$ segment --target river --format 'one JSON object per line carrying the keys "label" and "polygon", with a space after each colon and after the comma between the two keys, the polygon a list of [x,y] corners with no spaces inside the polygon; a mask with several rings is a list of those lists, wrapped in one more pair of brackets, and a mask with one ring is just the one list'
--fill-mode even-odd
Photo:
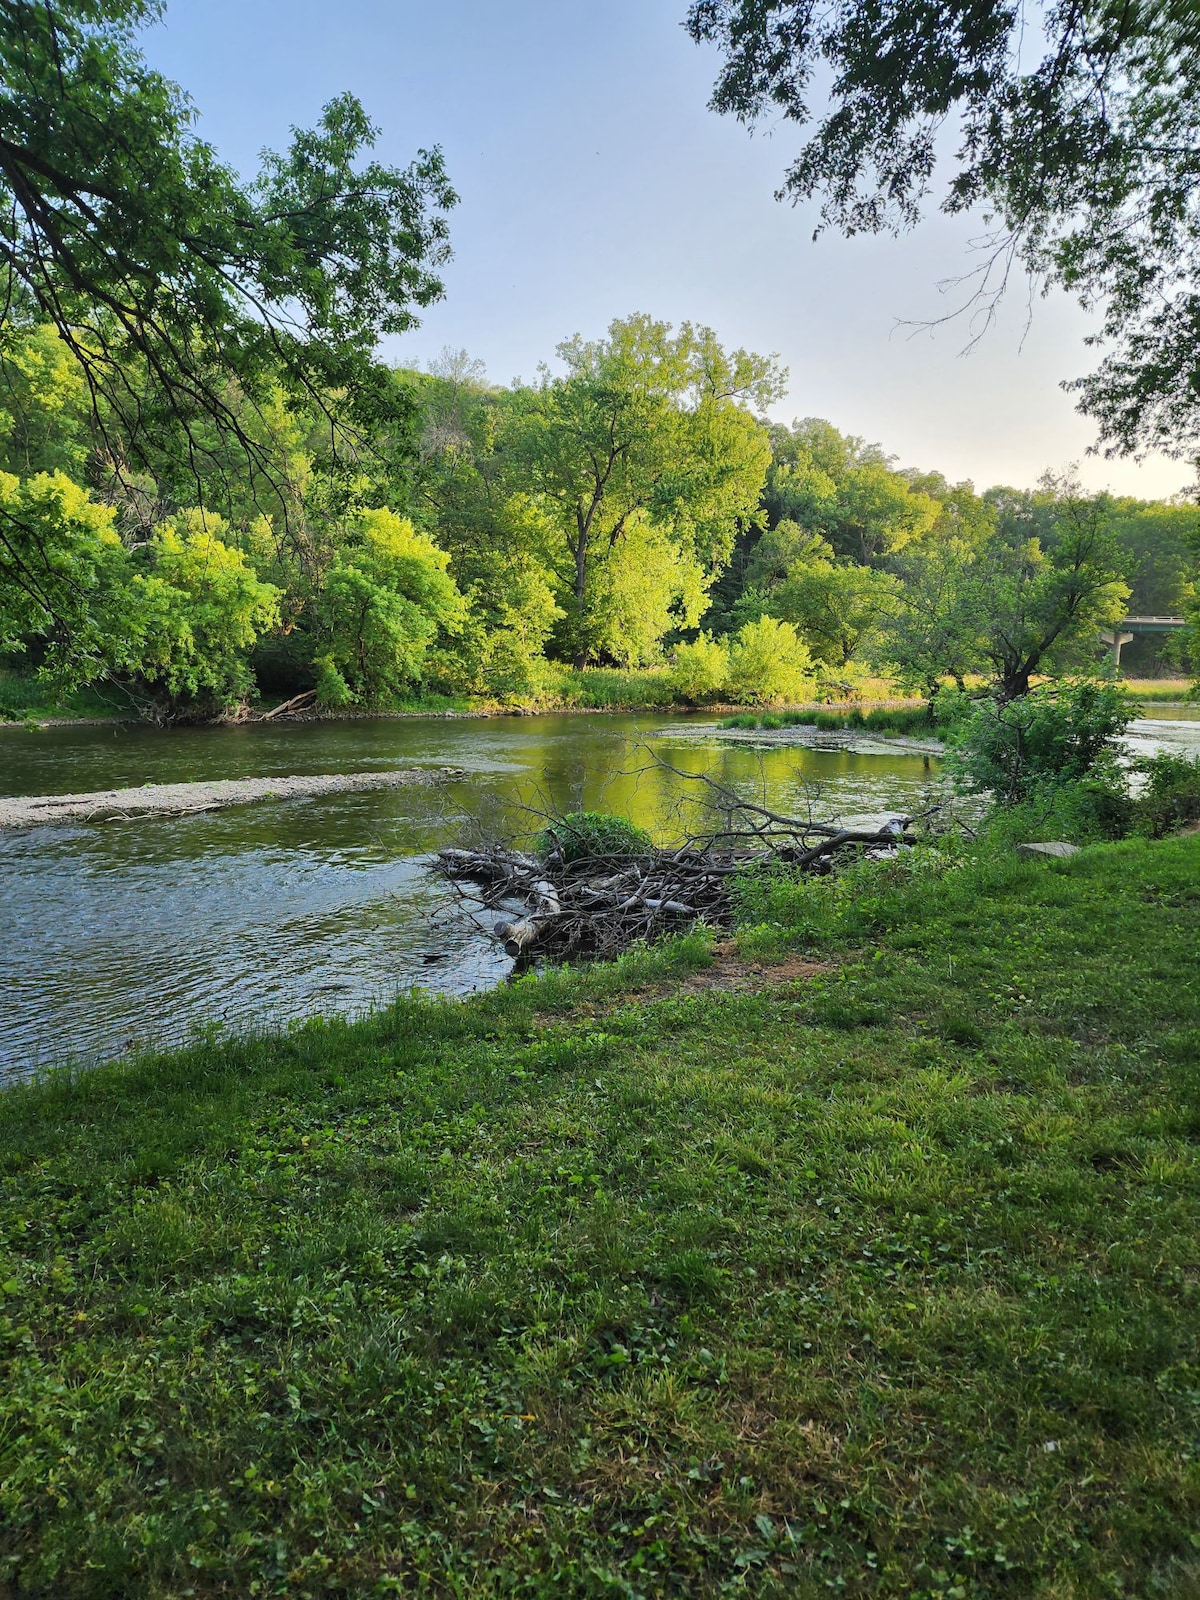
{"label": "river", "polygon": [[[430,852],[477,829],[530,827],[533,807],[621,812],[662,835],[677,830],[688,784],[654,763],[654,754],[689,772],[707,772],[786,811],[810,805],[822,818],[867,819],[921,808],[937,781],[937,759],[876,740],[842,747],[766,749],[721,740],[715,717],[546,716],[493,719],[412,718],[161,731],[123,725],[0,731],[0,794],[60,794],[142,784],[428,766],[461,768],[463,776],[444,785],[340,794],[186,816],[0,833],[0,1077],[14,1078],[64,1061],[87,1065],[145,1046],[183,1041],[198,1029],[278,1024],[317,1013],[355,1014],[413,988],[456,995],[496,984],[511,965],[428,869]],[[1139,749],[1178,744],[1200,749],[1200,723],[1173,712],[1130,730]]]}

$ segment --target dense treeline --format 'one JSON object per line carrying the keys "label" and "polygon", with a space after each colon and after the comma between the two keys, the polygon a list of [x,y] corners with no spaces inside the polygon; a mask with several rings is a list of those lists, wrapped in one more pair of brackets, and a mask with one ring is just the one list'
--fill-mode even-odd
{"label": "dense treeline", "polygon": [[[8,654],[61,686],[111,680],[157,717],[212,716],[256,696],[312,691],[323,706],[370,706],[422,691],[539,704],[562,693],[562,666],[667,667],[678,700],[779,701],[832,691],[873,670],[929,693],[944,680],[987,672],[1007,696],[1025,692],[1032,676],[1096,661],[1100,626],[1134,610],[1177,614],[1194,605],[1200,509],[1082,494],[1070,481],[1047,478],[1035,492],[952,484],[939,474],[898,470],[885,451],[812,418],[786,428],[760,420],[785,378],[772,360],[724,348],[710,329],[634,317],[614,322],[602,341],[567,340],[535,384],[494,387],[464,354],[447,353],[429,372],[379,370],[395,397],[372,426],[340,407],[336,391],[307,406],[277,389],[251,400],[229,379],[223,400],[254,449],[216,431],[205,442],[164,428],[159,448],[136,464],[120,412],[98,405],[84,369],[52,327],[9,318],[0,340],[0,637]],[[154,386],[130,363],[127,388],[152,406]]]}

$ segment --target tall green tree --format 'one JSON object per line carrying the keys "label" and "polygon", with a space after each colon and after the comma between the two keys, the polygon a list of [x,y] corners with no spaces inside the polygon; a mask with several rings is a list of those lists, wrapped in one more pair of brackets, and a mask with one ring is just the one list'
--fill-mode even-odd
{"label": "tall green tree", "polygon": [[[683,627],[695,624],[709,586],[730,551],[738,522],[754,520],[770,457],[767,433],[747,407],[764,408],[781,393],[783,376],[773,360],[739,350],[727,354],[710,329],[684,324],[674,333],[670,325],[639,315],[612,322],[605,340],[570,339],[557,347],[564,374],[543,370],[541,382],[514,405],[505,436],[510,465],[530,494],[544,504],[556,528],[555,570],[564,611],[563,648],[579,666],[601,653],[643,655],[651,635],[661,637],[673,616]],[[613,597],[636,606],[638,561],[653,552],[652,575],[644,590],[647,614],[619,623]]]}
{"label": "tall green tree", "polygon": [[939,503],[908,475],[896,471],[883,449],[853,436],[843,435],[824,419],[808,418],[795,422],[791,429],[772,428],[772,462],[763,499],[770,524],[786,520],[827,538],[837,554],[865,564],[886,557],[928,532],[939,515]]}
{"label": "tall green tree", "polygon": [[997,532],[972,562],[971,600],[983,630],[983,654],[992,667],[1000,699],[1007,700],[1029,693],[1033,676],[1095,663],[1099,629],[1124,615],[1130,591],[1125,579],[1126,559],[1114,531],[1109,510],[1100,498],[1084,496],[1075,480],[1046,475],[1037,494],[991,493],[998,508]]}
{"label": "tall green tree", "polygon": [[897,607],[896,581],[889,573],[837,558],[831,544],[820,535],[807,534],[794,523],[784,522],[764,534],[754,552],[747,573],[748,587],[737,607],[737,615],[750,619],[765,615],[790,623],[804,640],[813,660],[831,668],[843,668],[864,655],[880,640],[882,626]]}
{"label": "tall green tree", "polygon": [[[165,440],[196,473],[190,503],[203,498],[230,448],[259,475],[273,476],[277,462],[257,420],[281,392],[319,413],[340,453],[354,455],[381,434],[403,432],[411,415],[410,397],[373,358],[380,336],[406,331],[443,290],[438,271],[448,256],[446,212],[455,202],[439,150],[422,151],[407,168],[391,168],[369,157],[379,132],[354,96],[344,95],[327,104],[315,129],[295,131],[286,154],[265,153],[257,177],[244,183],[194,131],[195,112],[181,89],[148,66],[136,39],[162,12],[161,0],[6,0],[0,7],[0,266],[5,324],[51,325],[77,363],[111,471],[123,481],[156,468]],[[281,485],[277,507],[286,513],[289,498]]]}

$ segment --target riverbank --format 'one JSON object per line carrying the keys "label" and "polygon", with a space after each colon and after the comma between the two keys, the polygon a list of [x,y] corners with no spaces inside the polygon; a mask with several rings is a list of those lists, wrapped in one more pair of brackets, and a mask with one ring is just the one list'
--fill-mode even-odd
{"label": "riverbank", "polygon": [[407,1000],[360,1024],[325,1022],[54,1080],[0,1096],[0,1581],[28,1596],[398,1594],[647,1596],[1184,1593],[1196,1583],[1197,1502],[1188,1464],[1195,1398],[1196,1050],[1199,1037],[1200,838],[1095,848],[1053,865],[1002,858],[881,865],[847,897],[827,879],[764,905],[721,989],[690,984],[713,959],[702,935],[586,973],[551,973],[461,1005]]}
{"label": "riverbank", "polygon": [[[625,712],[720,715],[757,714],[754,708],[723,702],[698,705],[678,699],[657,681],[663,674],[617,674],[595,668],[596,676],[626,680],[651,679],[652,693],[635,682],[594,690],[575,688],[565,695],[539,697],[524,704],[430,696],[391,705],[305,709],[287,713],[285,721],[294,723],[389,720],[420,718],[479,719],[544,715],[596,715]],[[126,705],[84,711],[32,704],[0,717],[0,731],[144,722]],[[871,680],[858,687],[854,695],[804,701],[771,710],[812,713],[878,709],[900,711],[922,708],[924,702],[907,695],[885,680]],[[1164,687],[1155,680],[1127,680],[1124,685],[1133,701],[1146,707],[1181,708],[1196,704],[1186,680]],[[264,702],[243,719],[232,719],[232,725],[262,721],[274,708]],[[586,672],[572,675],[584,680]]]}

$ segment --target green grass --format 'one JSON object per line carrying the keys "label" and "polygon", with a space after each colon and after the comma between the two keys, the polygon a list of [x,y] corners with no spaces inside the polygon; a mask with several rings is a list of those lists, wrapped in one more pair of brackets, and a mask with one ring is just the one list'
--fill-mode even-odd
{"label": "green grass", "polygon": [[1182,677],[1168,680],[1142,679],[1121,680],[1133,700],[1146,703],[1179,703],[1197,699],[1197,684],[1191,679]]}
{"label": "green grass", "polygon": [[553,704],[584,709],[612,710],[631,709],[669,709],[680,704],[667,668],[622,669],[591,667],[583,669],[560,668],[554,674],[548,693]]}
{"label": "green grass", "polygon": [[359,1025],[330,1022],[50,1081],[0,1097],[0,1580],[13,1594],[50,1597],[249,1596],[882,1596],[937,1600],[1184,1596],[1200,1592],[1196,1464],[1200,1112],[1200,838],[1099,847],[1061,864],[935,855],[855,870],[848,887],[759,885],[743,945],[751,958],[808,947],[830,959],[824,975],[757,993],[688,993],[679,979],[709,959],[702,936],[582,973],[552,973],[460,1006],[408,1000]]}

